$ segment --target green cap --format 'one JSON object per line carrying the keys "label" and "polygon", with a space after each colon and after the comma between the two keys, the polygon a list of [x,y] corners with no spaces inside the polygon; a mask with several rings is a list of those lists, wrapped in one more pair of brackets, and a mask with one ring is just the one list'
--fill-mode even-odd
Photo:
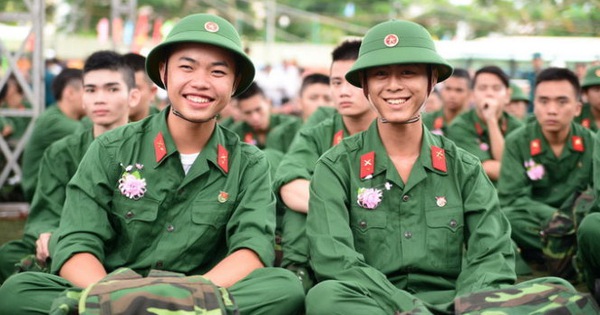
{"label": "green cap", "polygon": [[236,30],[229,22],[222,18],[211,14],[194,14],[185,17],[176,24],[163,42],[152,49],[147,57],[146,64],[146,70],[152,81],[160,87],[164,89],[164,85],[160,77],[159,68],[159,63],[165,61],[169,57],[170,47],[181,43],[194,43],[209,44],[217,46],[227,50],[233,53],[236,59],[236,69],[241,77],[240,83],[235,92],[234,96],[243,92],[253,81],[255,73],[255,69],[253,64],[249,57],[244,53],[240,37]]}
{"label": "green cap", "polygon": [[511,92],[512,90],[510,101],[523,101],[530,102],[529,98],[518,85],[512,82],[510,84]]}
{"label": "green cap", "polygon": [[600,66],[594,66],[587,69],[586,74],[583,80],[581,87],[584,88],[600,85]]}
{"label": "green cap", "polygon": [[437,53],[435,46],[430,34],[423,26],[409,21],[395,20],[391,20],[377,25],[370,29],[366,34],[360,47],[358,58],[349,72],[345,76],[349,83],[360,88],[361,84],[359,75],[362,71],[372,67],[395,64],[430,64],[437,68],[439,76],[437,82],[442,82],[452,74],[453,70],[452,66]]}

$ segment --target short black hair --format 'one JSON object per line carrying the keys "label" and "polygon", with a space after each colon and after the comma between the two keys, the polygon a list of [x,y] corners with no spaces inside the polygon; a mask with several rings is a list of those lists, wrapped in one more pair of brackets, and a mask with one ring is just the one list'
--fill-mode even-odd
{"label": "short black hair", "polygon": [[575,91],[576,95],[576,100],[580,100],[581,88],[579,80],[576,74],[572,71],[566,68],[550,67],[543,70],[536,76],[535,89],[540,83],[550,81],[567,81],[571,84]]}
{"label": "short black hair", "polygon": [[126,62],[122,54],[110,50],[103,50],[92,53],[85,62],[83,70],[84,75],[91,71],[102,70],[120,71],[129,90],[136,87],[134,70]]}
{"label": "short black hair", "polygon": [[485,66],[476,71],[476,72],[472,81],[472,87],[474,87],[476,83],[478,76],[483,73],[487,73],[495,75],[500,79],[506,88],[510,88],[510,82],[509,84],[510,79],[508,75],[499,67],[497,66],[491,65],[489,66]]}
{"label": "short black hair", "polygon": [[362,41],[359,39],[353,39],[351,40],[347,40],[338,45],[332,52],[332,61],[353,60],[357,60],[358,58],[360,48]]}
{"label": "short black hair", "polygon": [[463,78],[467,80],[469,82],[471,82],[471,77],[469,73],[466,69],[460,68],[454,68],[453,72],[451,76],[452,77]]}
{"label": "short black hair", "polygon": [[11,74],[8,78],[6,82],[2,87],[0,90],[0,101],[4,100],[5,97],[8,92],[8,87],[10,83],[15,84],[17,89],[17,93],[22,94],[23,94],[23,89],[17,80],[14,74]]}
{"label": "short black hair", "polygon": [[53,79],[51,88],[53,97],[56,101],[60,101],[62,99],[62,95],[65,88],[70,85],[73,86],[81,84],[83,79],[83,71],[79,69],[71,68],[65,68]]}
{"label": "short black hair", "polygon": [[145,65],[146,61],[146,57],[136,53],[131,52],[123,55],[123,59],[124,58],[126,63],[134,70],[134,73],[141,72],[143,72],[146,80],[148,84],[153,85],[153,82],[146,72]]}
{"label": "short black hair", "polygon": [[262,88],[259,87],[256,83],[257,82],[252,82],[246,90],[235,97],[238,101],[244,100],[252,97],[256,95],[261,95],[266,98],[266,96]]}
{"label": "short black hair", "polygon": [[315,74],[311,74],[304,77],[298,94],[302,94],[307,87],[316,84],[320,84],[329,85],[330,81],[329,76],[323,74],[317,73],[313,73]]}

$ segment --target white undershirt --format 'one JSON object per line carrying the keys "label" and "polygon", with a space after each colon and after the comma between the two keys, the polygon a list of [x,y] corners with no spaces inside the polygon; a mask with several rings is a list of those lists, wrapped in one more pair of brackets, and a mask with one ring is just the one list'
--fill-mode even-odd
{"label": "white undershirt", "polygon": [[180,152],[180,158],[183,168],[185,174],[187,175],[192,165],[200,153],[199,151],[198,153],[188,154],[181,154]]}

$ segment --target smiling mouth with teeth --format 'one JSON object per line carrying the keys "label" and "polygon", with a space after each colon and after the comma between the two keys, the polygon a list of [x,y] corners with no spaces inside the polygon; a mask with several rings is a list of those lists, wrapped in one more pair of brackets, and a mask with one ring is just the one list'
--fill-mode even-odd
{"label": "smiling mouth with teeth", "polygon": [[186,96],[186,100],[187,99],[193,102],[198,103],[205,103],[210,102],[210,99],[206,98],[199,97],[193,96]]}
{"label": "smiling mouth with teeth", "polygon": [[406,99],[387,99],[386,101],[391,104],[393,105],[397,105],[405,103],[408,100]]}

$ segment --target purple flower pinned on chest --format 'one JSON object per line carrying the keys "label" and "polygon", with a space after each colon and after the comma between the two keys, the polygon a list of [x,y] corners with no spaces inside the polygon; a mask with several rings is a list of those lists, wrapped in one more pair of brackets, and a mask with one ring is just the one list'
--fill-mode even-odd
{"label": "purple flower pinned on chest", "polygon": [[121,193],[128,198],[135,200],[137,200],[144,196],[146,189],[146,180],[142,177],[140,172],[143,168],[143,165],[136,163],[136,164],[125,167],[121,164],[125,171],[123,173],[121,177],[118,182],[119,186],[118,187]]}
{"label": "purple flower pinned on chest", "polygon": [[[359,188],[358,190],[357,201],[358,205],[366,209],[375,209],[380,203],[383,197],[383,193],[382,189],[374,188]],[[384,186],[386,190],[391,190],[392,186],[389,182],[385,182]]]}
{"label": "purple flower pinned on chest", "polygon": [[524,165],[527,171],[527,174],[530,179],[534,181],[541,180],[545,173],[544,165],[536,163],[533,159],[528,160],[530,161],[526,161],[525,160]]}

